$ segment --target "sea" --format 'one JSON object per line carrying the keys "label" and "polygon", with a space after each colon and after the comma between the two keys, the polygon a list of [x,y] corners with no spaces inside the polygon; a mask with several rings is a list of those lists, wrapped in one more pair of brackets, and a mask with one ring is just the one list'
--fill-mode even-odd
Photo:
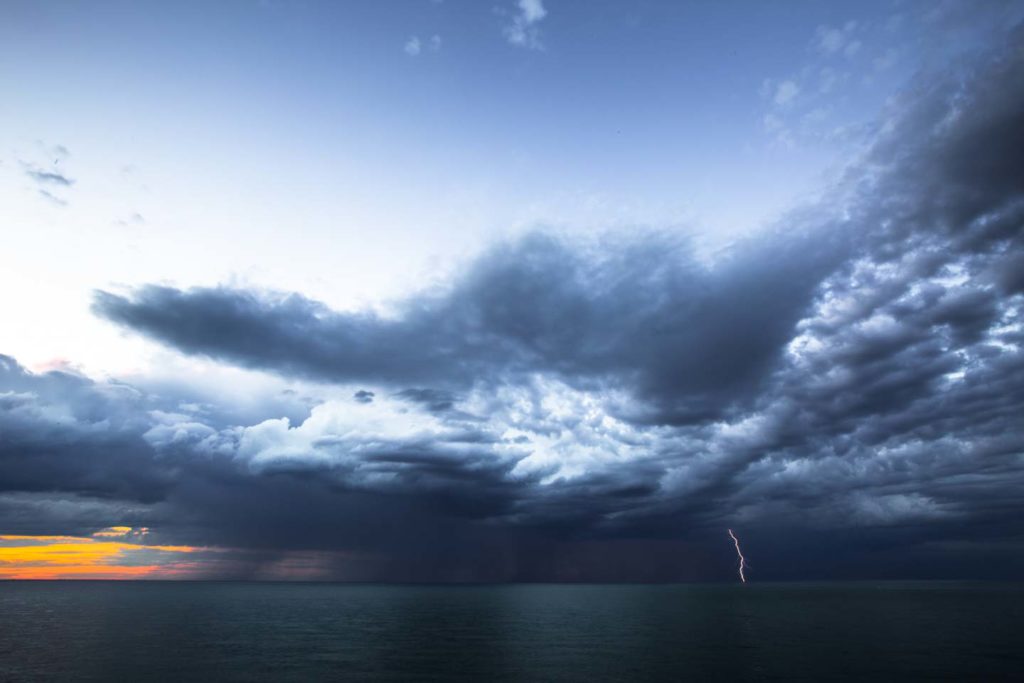
{"label": "sea", "polygon": [[915,582],[604,585],[583,584],[417,585],[284,583],[0,581],[0,681],[753,681],[1024,680],[1024,584]]}

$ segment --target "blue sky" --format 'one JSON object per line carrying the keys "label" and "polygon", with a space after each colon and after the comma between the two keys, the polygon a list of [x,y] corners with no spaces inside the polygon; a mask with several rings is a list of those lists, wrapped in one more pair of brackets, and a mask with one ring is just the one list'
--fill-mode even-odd
{"label": "blue sky", "polygon": [[[848,161],[889,98],[915,69],[940,67],[954,54],[983,45],[994,24],[1005,25],[1020,5],[938,6],[928,3],[543,3],[517,44],[510,33],[530,4],[426,1],[382,3],[3,3],[0,58],[3,197],[20,226],[21,253],[46,256],[20,262],[30,279],[44,271],[56,291],[74,277],[73,289],[155,280],[213,283],[236,277],[270,288],[303,290],[339,307],[379,302],[414,290],[424,278],[442,275],[495,239],[540,225],[582,233],[645,226],[685,231],[710,251],[761,226],[819,191]],[[22,171],[25,163],[50,168],[58,145],[71,152],[59,164],[76,183],[56,202],[40,196]],[[5,343],[37,362],[64,353],[40,339],[21,341],[16,336]],[[99,371],[113,359],[78,358]],[[95,248],[93,263],[67,266]],[[4,311],[32,328],[25,312]]]}
{"label": "blue sky", "polygon": [[[594,539],[602,557],[619,559],[618,540],[673,544],[673,561],[655,572],[639,552],[620,576],[719,577],[734,559],[729,542],[719,564],[723,528],[736,527],[770,577],[873,575],[881,552],[908,576],[985,574],[985,561],[962,573],[954,548],[969,542],[977,556],[1019,563],[1022,545],[964,536],[984,528],[1018,539],[1021,433],[1012,419],[1024,377],[1018,174],[1022,2],[576,2],[553,0],[354,2],[0,2],[0,232],[0,531],[17,539],[69,534],[89,551],[103,529],[122,529],[130,544],[213,549],[207,575],[252,576],[316,552],[316,577],[564,579],[547,561]],[[451,534],[453,566],[415,563],[434,552],[417,544]],[[806,548],[807,570],[786,563],[786,548]],[[491,574],[472,564],[492,550]],[[595,564],[578,575],[607,578]]]}

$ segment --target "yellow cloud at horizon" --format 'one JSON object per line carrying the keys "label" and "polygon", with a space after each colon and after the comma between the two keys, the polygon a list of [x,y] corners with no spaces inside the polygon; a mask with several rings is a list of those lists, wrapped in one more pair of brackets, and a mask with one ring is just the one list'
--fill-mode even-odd
{"label": "yellow cloud at horizon", "polygon": [[194,563],[182,561],[180,556],[211,549],[179,545],[147,545],[119,540],[105,540],[111,538],[141,537],[149,530],[139,533],[130,528],[117,526],[101,530],[89,537],[61,536],[0,535],[0,579],[49,579],[72,578],[109,579],[132,578],[173,578],[194,567]]}

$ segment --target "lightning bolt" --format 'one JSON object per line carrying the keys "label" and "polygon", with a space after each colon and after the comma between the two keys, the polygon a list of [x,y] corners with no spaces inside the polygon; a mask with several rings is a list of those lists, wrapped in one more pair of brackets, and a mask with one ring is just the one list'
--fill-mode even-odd
{"label": "lightning bolt", "polygon": [[739,569],[739,576],[742,582],[746,583],[744,571],[746,567],[746,561],[741,551],[739,541],[731,529],[728,529],[728,533],[734,542],[737,554],[740,560]]}

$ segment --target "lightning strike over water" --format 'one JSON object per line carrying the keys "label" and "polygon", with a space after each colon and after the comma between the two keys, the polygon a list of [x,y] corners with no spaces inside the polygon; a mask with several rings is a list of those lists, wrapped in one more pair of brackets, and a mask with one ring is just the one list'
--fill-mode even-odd
{"label": "lightning strike over water", "polygon": [[740,560],[739,569],[739,576],[742,582],[746,583],[745,575],[744,571],[746,567],[745,557],[743,556],[738,539],[734,534],[732,530],[728,528],[728,533],[734,542],[737,554]]}

